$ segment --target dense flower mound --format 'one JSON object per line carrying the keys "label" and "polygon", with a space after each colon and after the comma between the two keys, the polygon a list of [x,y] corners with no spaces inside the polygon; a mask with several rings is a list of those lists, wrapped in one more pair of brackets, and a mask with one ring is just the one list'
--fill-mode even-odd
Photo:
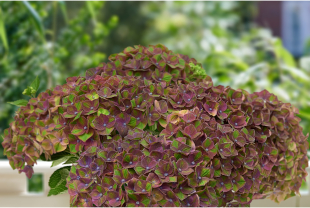
{"label": "dense flower mound", "polygon": [[[71,206],[241,206],[249,205],[252,200],[268,196],[278,202],[290,197],[299,191],[302,181],[307,175],[305,169],[308,165],[306,139],[299,124],[298,110],[289,104],[280,102],[276,96],[266,91],[250,94],[242,90],[234,90],[229,87],[213,86],[211,78],[205,75],[191,83],[194,73],[200,73],[200,65],[194,60],[181,55],[176,55],[178,62],[172,63],[173,58],[169,59],[171,52],[161,45],[147,48],[140,46],[125,49],[124,52],[110,57],[110,62],[103,66],[88,70],[85,77],[72,77],[67,79],[67,83],[42,93],[36,98],[30,99],[28,105],[18,110],[14,121],[5,132],[3,146],[13,168],[25,172],[30,178],[33,172],[32,167],[40,156],[50,159],[55,153],[66,152],[79,156],[79,160],[72,166],[67,182]],[[139,56],[143,57],[136,62]]]}
{"label": "dense flower mound", "polygon": [[146,47],[138,45],[134,47],[126,47],[123,52],[111,55],[109,57],[110,62],[102,64],[96,68],[88,69],[86,73],[86,78],[93,78],[97,75],[103,74],[108,75],[134,76],[138,76],[145,79],[154,80],[160,82],[164,81],[169,82],[176,82],[177,80],[192,81],[198,82],[207,77],[208,77],[202,68],[200,63],[198,63],[194,58],[190,58],[186,55],[176,54],[163,45],[160,44],[152,46]]}

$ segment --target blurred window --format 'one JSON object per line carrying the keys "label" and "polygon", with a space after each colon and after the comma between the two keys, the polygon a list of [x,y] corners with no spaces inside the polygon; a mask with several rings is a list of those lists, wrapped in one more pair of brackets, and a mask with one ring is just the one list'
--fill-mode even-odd
{"label": "blurred window", "polygon": [[27,189],[28,193],[33,193],[38,194],[43,193],[43,174],[33,174],[33,175],[30,180],[27,177]]}

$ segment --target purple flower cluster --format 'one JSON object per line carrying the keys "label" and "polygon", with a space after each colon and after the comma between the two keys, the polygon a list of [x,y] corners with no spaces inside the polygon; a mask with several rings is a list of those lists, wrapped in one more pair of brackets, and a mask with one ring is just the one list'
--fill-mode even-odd
{"label": "purple flower cluster", "polygon": [[213,86],[212,79],[206,75],[197,77],[190,64],[200,65],[194,60],[182,55],[173,53],[161,45],[146,47],[140,46],[126,48],[122,53],[111,55],[108,63],[87,71],[85,77],[72,77],[67,79],[67,83],[42,93],[36,98],[32,98],[27,105],[18,110],[14,121],[5,132],[3,146],[13,168],[25,172],[29,178],[33,174],[32,167],[41,154],[48,159],[54,154],[65,150],[80,157],[76,164],[72,166],[67,182],[71,206],[239,206],[245,206],[250,204],[252,200],[269,196],[276,202],[284,200],[298,193],[302,181],[307,175],[305,169],[308,165],[307,150],[307,136],[304,136],[297,116],[298,110],[288,103],[283,103],[266,90],[251,94],[243,90],[237,90],[222,86]]}

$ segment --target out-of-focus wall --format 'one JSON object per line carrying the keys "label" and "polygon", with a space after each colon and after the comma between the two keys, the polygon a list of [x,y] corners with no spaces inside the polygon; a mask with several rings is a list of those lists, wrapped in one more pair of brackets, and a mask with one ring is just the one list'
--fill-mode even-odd
{"label": "out-of-focus wall", "polygon": [[256,18],[255,20],[258,25],[266,28],[270,28],[272,31],[273,35],[278,36],[276,37],[281,37],[281,32],[282,12],[281,8],[282,2],[278,1],[258,1],[257,4],[258,13]]}
{"label": "out-of-focus wall", "polygon": [[255,21],[259,26],[263,27],[268,28],[272,31],[273,35],[282,38],[284,46],[295,56],[298,57],[304,55],[307,45],[310,39],[310,2],[304,1],[258,1],[257,4],[258,14]]}
{"label": "out-of-focus wall", "polygon": [[303,2],[299,1],[284,1],[281,8],[282,10],[282,37],[284,45],[288,50],[296,56],[300,56],[304,55],[307,44],[310,39],[310,2],[308,1]]}

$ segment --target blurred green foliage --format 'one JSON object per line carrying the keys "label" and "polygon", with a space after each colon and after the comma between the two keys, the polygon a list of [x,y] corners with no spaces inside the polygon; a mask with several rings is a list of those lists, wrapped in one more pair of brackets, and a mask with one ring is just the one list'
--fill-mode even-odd
{"label": "blurred green foliage", "polygon": [[148,4],[150,2],[116,1],[107,1],[101,11],[102,14],[101,21],[106,21],[113,15],[117,15],[119,21],[117,27],[114,28],[106,38],[107,41],[103,42],[104,47],[102,48],[103,52],[107,54],[111,54],[118,53],[128,46],[139,45],[149,45],[148,41],[143,42],[142,38],[147,30],[153,29],[147,25],[149,19],[141,12],[141,8],[144,4]]}

